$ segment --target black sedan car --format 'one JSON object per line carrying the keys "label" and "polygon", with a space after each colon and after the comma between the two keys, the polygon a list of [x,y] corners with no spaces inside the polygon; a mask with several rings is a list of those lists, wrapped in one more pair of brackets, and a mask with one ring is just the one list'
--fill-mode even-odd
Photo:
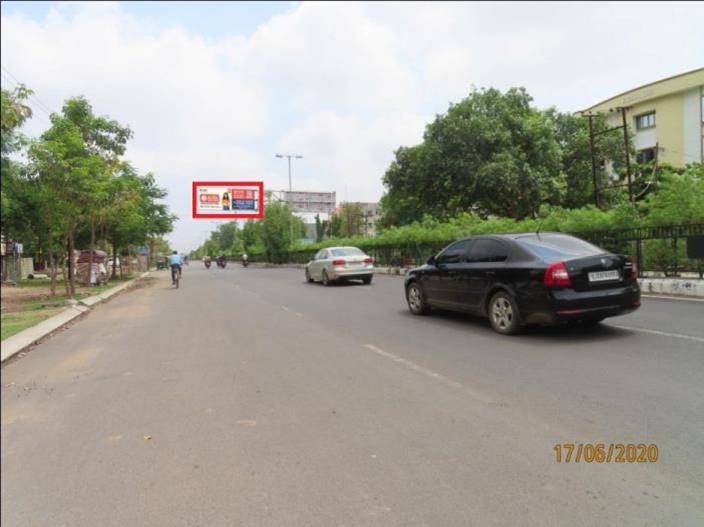
{"label": "black sedan car", "polygon": [[503,334],[513,334],[526,325],[549,325],[567,321],[594,325],[605,318],[632,312],[640,306],[640,294],[635,263],[627,257],[610,253],[579,238],[559,233],[521,233],[470,237],[452,243],[422,266],[408,271],[405,280],[406,297],[410,311],[418,315],[428,314],[433,307],[488,316],[494,330]]}

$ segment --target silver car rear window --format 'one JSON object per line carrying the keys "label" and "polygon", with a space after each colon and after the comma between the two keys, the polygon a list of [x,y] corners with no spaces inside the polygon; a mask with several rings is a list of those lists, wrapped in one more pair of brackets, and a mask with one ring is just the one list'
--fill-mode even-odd
{"label": "silver car rear window", "polygon": [[341,256],[354,256],[365,255],[360,249],[354,248],[340,248],[338,249],[330,249],[331,254],[336,257]]}

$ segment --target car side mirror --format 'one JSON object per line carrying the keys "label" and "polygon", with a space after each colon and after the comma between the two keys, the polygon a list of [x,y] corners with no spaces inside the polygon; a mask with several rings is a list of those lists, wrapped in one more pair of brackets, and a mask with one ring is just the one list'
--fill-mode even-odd
{"label": "car side mirror", "polygon": [[427,261],[427,265],[435,266],[437,262],[436,263],[436,258],[435,256],[431,256]]}

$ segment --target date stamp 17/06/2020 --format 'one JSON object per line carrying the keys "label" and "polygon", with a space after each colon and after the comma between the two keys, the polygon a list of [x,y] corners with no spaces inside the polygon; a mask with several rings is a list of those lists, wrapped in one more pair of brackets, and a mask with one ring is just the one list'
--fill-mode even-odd
{"label": "date stamp 17/06/2020", "polygon": [[589,463],[656,463],[659,458],[659,450],[656,444],[614,443],[607,444],[601,443],[557,443],[553,448],[556,463],[584,462]]}

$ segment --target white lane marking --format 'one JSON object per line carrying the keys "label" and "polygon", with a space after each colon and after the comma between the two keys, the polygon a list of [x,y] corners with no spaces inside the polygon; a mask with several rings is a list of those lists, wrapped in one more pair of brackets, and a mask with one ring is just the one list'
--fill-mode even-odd
{"label": "white lane marking", "polygon": [[400,364],[407,368],[439,381],[446,385],[459,390],[469,395],[473,398],[483,403],[491,405],[505,406],[505,403],[494,401],[482,394],[468,387],[441,374],[429,369],[389,352],[383,350],[371,344],[365,344],[364,347],[376,354]]}
{"label": "white lane marking", "polygon": [[704,298],[699,298],[681,297],[661,295],[655,295],[641,294],[641,297],[646,298],[654,299],[673,300],[679,301],[700,302],[704,302]]}
{"label": "white lane marking", "polygon": [[642,332],[662,336],[679,338],[697,341],[700,342],[704,342],[704,338],[688,335],[673,333],[665,332],[657,330],[653,330],[644,328],[633,327],[617,325],[609,324],[612,327],[639,332]]}

